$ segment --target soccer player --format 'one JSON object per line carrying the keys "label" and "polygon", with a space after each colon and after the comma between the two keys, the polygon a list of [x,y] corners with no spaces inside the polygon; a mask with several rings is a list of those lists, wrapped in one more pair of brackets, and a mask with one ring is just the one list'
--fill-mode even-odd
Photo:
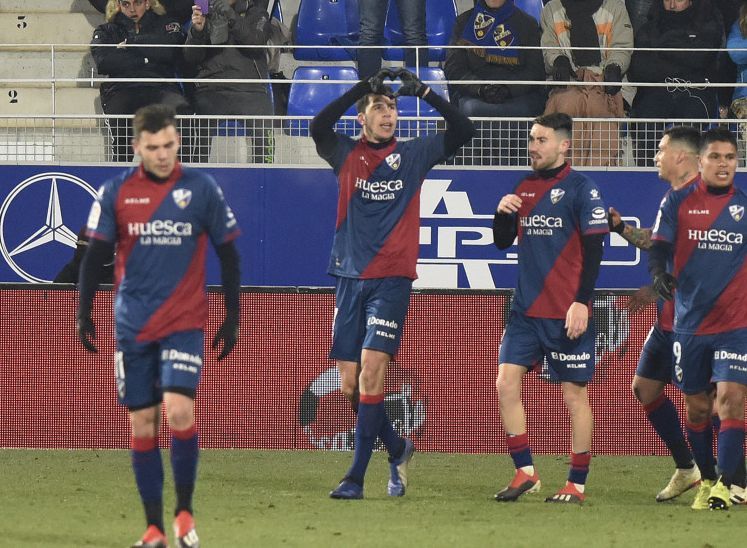
{"label": "soccer player", "polygon": [[[673,350],[674,360],[674,381],[685,395],[688,436],[694,457],[703,477],[692,507],[696,509],[726,509],[730,506],[729,491],[744,457],[744,410],[747,383],[747,294],[744,289],[747,278],[747,247],[744,242],[747,231],[747,221],[744,217],[747,195],[733,184],[737,163],[737,143],[732,133],[723,128],[709,130],[702,135],[700,150],[701,181],[667,195],[660,208],[655,225],[649,265],[654,288],[661,297],[674,301],[675,313]],[[718,437],[718,466],[721,476],[717,477],[712,447],[711,415],[713,406],[711,383],[715,383],[720,425]],[[668,267],[670,260],[674,263],[670,274]]]}
{"label": "soccer player", "polygon": [[193,519],[192,500],[198,461],[198,441],[194,409],[194,400],[203,362],[204,326],[208,312],[205,290],[205,255],[209,239],[215,247],[220,261],[226,316],[213,341],[213,349],[222,346],[217,360],[227,357],[237,341],[239,321],[239,259],[233,239],[240,234],[237,222],[215,181],[203,172],[182,167],[176,158],[181,140],[175,128],[175,111],[166,105],[150,105],[135,112],[133,148],[143,162],[103,184],[88,218],[89,247],[81,267],[79,305],[76,318],[79,338],[88,351],[97,352],[91,311],[102,265],[116,244],[115,273],[115,315],[117,346],[115,366],[119,402],[128,408],[131,428],[131,459],[137,486],[145,511],[148,529],[134,546],[167,547],[162,511],[163,470],[158,440],[162,400],[171,432],[171,459],[176,493],[174,529],[177,547],[199,547]]}
{"label": "soccer player", "polygon": [[[472,137],[474,129],[470,120],[408,71],[384,69],[369,79],[362,80],[322,110],[312,121],[311,132],[319,155],[331,165],[338,179],[339,191],[337,222],[328,272],[336,278],[336,306],[330,358],[335,360],[340,372],[342,391],[357,410],[353,464],[330,496],[337,499],[359,499],[363,497],[364,478],[376,438],[380,437],[389,454],[390,474],[387,490],[389,496],[403,496],[407,486],[407,467],[415,449],[412,441],[400,437],[394,430],[384,408],[384,380],[390,360],[398,350],[416,268],[419,244],[419,198],[422,182],[430,169],[453,154]],[[400,141],[394,137],[397,124],[397,98],[383,80],[398,78],[403,82],[397,94],[415,96],[425,100],[442,114],[448,124],[446,132]],[[354,102],[363,134],[357,140],[335,133],[332,127]]]}
{"label": "soccer player", "polygon": [[565,158],[571,144],[572,118],[562,112],[537,117],[530,131],[528,148],[533,172],[520,181],[513,192],[504,196],[499,202],[493,223],[494,243],[500,249],[508,249],[518,235],[519,277],[510,315],[500,347],[497,386],[501,419],[507,438],[507,444],[516,468],[515,476],[508,486],[495,495],[496,501],[513,501],[526,492],[537,492],[541,482],[532,460],[521,393],[522,377],[547,358],[551,379],[561,381],[563,398],[571,417],[572,439],[571,467],[565,486],[545,502],[582,503],[586,497],[584,490],[590,462],[593,419],[586,389],[595,368],[595,330],[589,322],[594,288],[602,256],[604,235],[608,232],[607,213],[597,186],[586,176],[571,169]]}
{"label": "soccer player", "polygon": [[[632,390],[636,398],[641,404],[651,425],[667,447],[675,462],[676,469],[669,482],[655,497],[660,502],[673,499],[700,483],[700,474],[684,436],[676,407],[663,391],[672,378],[673,309],[672,302],[660,299],[657,305],[657,321],[652,327],[645,342],[632,383]],[[699,180],[698,156],[701,133],[693,127],[677,126],[666,130],[659,143],[655,161],[660,178],[668,182],[674,192]],[[611,206],[609,212],[609,228],[638,248],[648,250],[651,246],[652,228],[637,228],[623,222],[619,212]],[[638,291],[631,299],[634,307],[638,308],[648,302],[647,296],[656,296],[648,285]]]}

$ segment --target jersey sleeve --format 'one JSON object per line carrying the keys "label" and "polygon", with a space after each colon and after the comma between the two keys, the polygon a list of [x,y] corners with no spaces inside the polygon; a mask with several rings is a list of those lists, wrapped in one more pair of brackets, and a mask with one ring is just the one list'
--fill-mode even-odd
{"label": "jersey sleeve", "polygon": [[447,156],[445,150],[445,145],[444,134],[431,135],[421,137],[412,141],[415,148],[416,157],[422,158],[423,163],[428,171],[436,165],[446,160]]}
{"label": "jersey sleeve", "polygon": [[582,235],[597,234],[604,234],[609,232],[607,216],[607,211],[600,192],[597,186],[594,182],[587,180],[586,184],[582,186],[577,197],[577,206],[579,225],[579,229]]}
{"label": "jersey sleeve", "polygon": [[213,245],[218,246],[234,239],[241,233],[235,216],[232,210],[225,200],[222,190],[212,177],[209,177],[207,199],[205,229],[209,236]]}
{"label": "jersey sleeve", "polygon": [[97,193],[97,197],[92,205],[88,216],[86,233],[88,237],[102,240],[108,242],[114,242],[117,236],[115,207],[116,199],[116,191],[112,183],[108,182],[101,186]]}
{"label": "jersey sleeve", "polygon": [[317,151],[321,158],[325,160],[332,168],[335,174],[338,174],[350,151],[355,146],[356,142],[349,137],[336,133],[334,141],[331,140],[323,145],[317,144]]}
{"label": "jersey sleeve", "polygon": [[657,215],[652,231],[652,240],[674,243],[677,229],[677,196],[669,190],[662,200]]}

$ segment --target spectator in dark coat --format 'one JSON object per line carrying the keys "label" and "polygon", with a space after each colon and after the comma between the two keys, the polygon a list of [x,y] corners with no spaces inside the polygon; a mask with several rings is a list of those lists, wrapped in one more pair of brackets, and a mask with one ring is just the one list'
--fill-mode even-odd
{"label": "spectator in dark coat", "polygon": [[[450,97],[464,114],[471,117],[537,117],[544,109],[546,98],[543,85],[517,84],[491,84],[486,81],[512,80],[517,81],[544,81],[545,73],[541,50],[518,50],[515,46],[540,46],[541,31],[537,20],[514,5],[514,0],[479,0],[475,7],[459,15],[454,26],[450,43],[454,45],[468,45],[473,47],[469,49],[449,49],[444,68],[446,76],[450,83]],[[499,151],[502,159],[509,155],[511,164],[527,164],[526,131],[521,134],[520,127],[527,124],[511,124],[515,127],[497,127],[498,122],[478,123],[477,127],[483,143],[495,133],[497,138],[490,141]],[[460,80],[484,80],[484,84],[458,84]]]}
{"label": "spectator in dark coat", "polygon": [[[197,67],[197,78],[269,80],[267,64],[268,53],[266,48],[238,48],[233,46],[240,45],[265,46],[272,31],[265,5],[249,0],[211,0],[209,13],[205,16],[197,5],[193,7],[192,24],[186,40],[186,45],[227,45],[222,48],[185,48],[184,57],[187,64]],[[274,115],[269,84],[265,82],[243,83],[211,83],[195,84],[193,103],[196,115]],[[252,135],[253,147],[253,162],[271,162],[272,140],[271,122],[257,121],[245,121],[245,129]],[[200,161],[208,161],[210,132],[202,125],[198,149]]]}
{"label": "spectator in dark coat", "polygon": [[[181,23],[184,23],[188,21],[191,15],[194,0],[161,0],[161,3],[166,11],[166,15]],[[98,11],[101,13],[105,13],[108,0],[89,0],[90,4]]]}
{"label": "spectator in dark coat", "polygon": [[[655,51],[634,51],[629,72],[629,79],[635,82],[655,82],[663,84],[658,87],[639,87],[632,105],[631,118],[676,118],[711,119],[719,117],[719,103],[716,88],[704,86],[686,87],[681,84],[706,83],[715,73],[717,52],[701,50],[721,47],[724,36],[720,15],[709,0],[661,0],[653,5],[648,22],[641,27],[635,36],[635,48],[656,48]],[[637,162],[639,166],[654,166],[653,159],[661,128],[653,124],[638,124],[635,133]],[[670,51],[680,48],[684,51]]]}
{"label": "spectator in dark coat", "polygon": [[[160,80],[176,78],[175,68],[180,57],[179,48],[147,47],[162,44],[180,45],[185,40],[179,23],[165,15],[165,11],[158,0],[109,0],[106,9],[106,23],[98,26],[94,31],[91,50],[98,72],[114,78],[149,78],[152,82],[115,82],[102,84],[100,90],[103,110],[107,114],[133,114],[138,109],[149,104],[160,103],[170,104],[180,114],[190,114],[191,110],[177,83],[165,83]],[[132,136],[131,119],[112,119],[108,120],[113,140],[112,161],[131,161],[133,157],[130,141]]]}

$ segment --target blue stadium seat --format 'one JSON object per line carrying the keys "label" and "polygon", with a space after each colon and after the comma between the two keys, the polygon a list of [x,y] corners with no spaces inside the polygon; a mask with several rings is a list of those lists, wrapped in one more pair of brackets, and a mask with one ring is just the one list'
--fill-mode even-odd
{"label": "blue stadium seat", "polygon": [[[313,116],[333,100],[339,97],[354,85],[359,80],[357,68],[349,66],[301,66],[295,69],[289,95],[288,116]],[[285,133],[298,136],[308,136],[309,120],[287,120],[284,125]],[[337,131],[349,135],[354,135],[358,133],[359,129],[355,120],[344,120],[337,123]],[[351,107],[344,116],[356,116],[355,108]],[[326,83],[325,80],[344,80],[350,83]],[[301,83],[296,80],[318,80],[320,83]]]}
{"label": "blue stadium seat", "polygon": [[541,13],[544,6],[542,0],[514,0],[515,6],[530,15],[534,17],[539,22],[541,18]]}
{"label": "blue stadium seat", "polygon": [[284,22],[282,5],[280,0],[274,0],[270,14],[271,18],[277,19],[279,21]]}
{"label": "blue stadium seat", "polygon": [[295,34],[295,45],[316,45],[320,46],[339,45],[351,45],[348,49],[300,48],[294,49],[294,58],[298,60],[329,61],[351,60],[355,58],[355,47],[358,43],[360,26],[357,0],[301,0],[298,13]]}
{"label": "blue stadium seat", "polygon": [[[397,99],[399,117],[418,116],[422,118],[441,118],[440,113],[425,101],[409,96],[404,96]],[[422,81],[440,81],[440,83],[430,83],[431,93],[435,92],[448,100],[449,96],[444,72],[441,68],[433,67],[423,67],[419,69],[411,68],[407,69],[417,74]],[[399,120],[395,136],[400,137],[413,137],[416,130],[436,131],[438,120]],[[397,83],[392,85],[395,92],[401,84]]]}
{"label": "blue stadium seat", "polygon": [[[448,45],[457,15],[455,0],[426,0],[426,31],[428,46],[444,46]],[[384,38],[386,43],[391,46],[404,46],[404,37],[398,12],[396,2],[390,0],[384,31]],[[384,59],[388,60],[399,61],[403,60],[403,49],[396,47],[390,47],[383,52]],[[446,56],[446,50],[442,48],[429,48],[429,61],[444,61]]]}

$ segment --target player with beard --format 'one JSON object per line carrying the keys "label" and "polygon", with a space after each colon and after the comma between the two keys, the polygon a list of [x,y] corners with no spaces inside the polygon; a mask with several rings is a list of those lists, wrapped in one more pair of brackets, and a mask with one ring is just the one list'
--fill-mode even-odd
{"label": "player with beard", "polygon": [[586,496],[584,492],[590,463],[593,420],[587,389],[595,368],[595,330],[589,321],[595,284],[602,256],[604,235],[608,232],[607,213],[595,183],[586,176],[571,169],[565,158],[570,146],[572,134],[572,118],[562,112],[537,117],[530,131],[529,151],[533,173],[521,180],[514,191],[500,200],[493,222],[494,242],[499,249],[509,248],[518,236],[519,276],[509,319],[501,342],[497,386],[501,418],[509,450],[516,469],[515,476],[508,486],[495,495],[496,501],[514,501],[524,493],[538,491],[540,487],[539,475],[534,467],[528,439],[525,413],[521,397],[523,376],[547,358],[551,380],[560,380],[564,402],[570,414],[572,435],[571,467],[566,485],[545,502],[582,503]]}

